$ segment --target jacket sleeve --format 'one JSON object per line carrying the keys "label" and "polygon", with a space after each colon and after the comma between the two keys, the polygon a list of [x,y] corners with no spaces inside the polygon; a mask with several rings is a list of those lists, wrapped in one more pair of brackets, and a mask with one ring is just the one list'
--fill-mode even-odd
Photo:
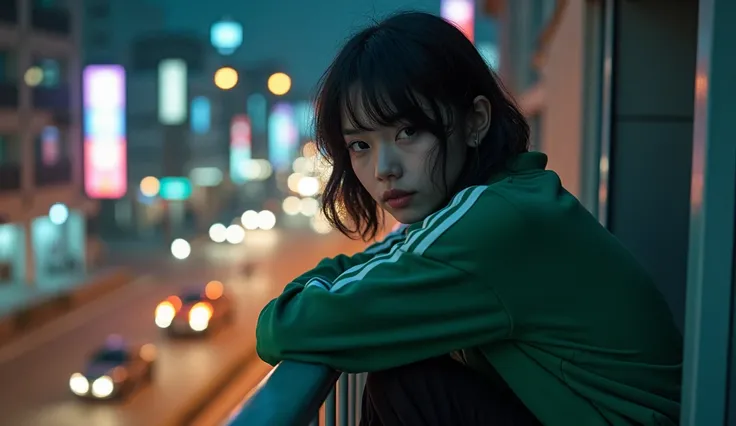
{"label": "jacket sleeve", "polygon": [[284,293],[297,289],[301,290],[305,285],[321,285],[328,287],[330,283],[343,273],[352,267],[359,265],[371,259],[376,256],[386,253],[395,245],[403,241],[406,237],[405,228],[401,228],[388,234],[382,241],[372,244],[360,252],[350,256],[346,255],[338,255],[332,258],[326,258],[322,260],[312,269],[304,273],[295,279],[285,287]]}
{"label": "jacket sleeve", "polygon": [[[256,333],[258,355],[273,366],[282,359],[325,364],[341,371],[356,372],[381,370],[507,338],[511,331],[511,320],[498,296],[482,274],[472,266],[478,263],[464,261],[470,256],[479,257],[472,243],[480,231],[499,234],[486,257],[486,270],[494,271],[491,276],[500,276],[502,268],[508,269],[503,239],[514,231],[504,223],[495,223],[484,214],[483,209],[472,208],[487,187],[472,187],[458,194],[449,206],[428,217],[421,228],[412,230],[403,242],[396,245],[388,252],[347,270],[327,285],[311,283],[297,291],[286,292],[268,304],[259,317]],[[481,219],[492,229],[479,230],[476,222]]]}

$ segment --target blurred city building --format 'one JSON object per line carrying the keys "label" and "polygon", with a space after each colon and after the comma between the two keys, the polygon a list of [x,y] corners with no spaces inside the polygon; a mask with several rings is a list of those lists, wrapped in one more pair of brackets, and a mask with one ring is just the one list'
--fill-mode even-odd
{"label": "blurred city building", "polygon": [[74,141],[80,139],[80,52],[79,45],[81,18],[77,2],[17,0],[1,0],[0,5],[0,283],[31,283],[84,272],[88,259],[95,258],[96,246],[94,236],[87,237],[86,217],[95,213],[98,204],[86,199],[82,192],[82,152]]}
{"label": "blurred city building", "polygon": [[125,71],[125,98],[126,188],[123,196],[103,201],[97,222],[107,237],[133,237],[139,240],[149,237],[155,241],[207,229],[231,205],[263,200],[267,194],[268,184],[246,185],[239,191],[233,186],[231,168],[233,130],[241,117],[248,117],[247,158],[268,158],[268,111],[277,99],[289,101],[300,95],[293,93],[271,93],[268,89],[269,77],[284,68],[272,60],[260,61],[257,66],[244,66],[235,53],[240,43],[239,23],[226,17],[212,23],[209,38],[195,32],[165,31],[163,23],[164,9],[147,1],[115,2],[108,0],[86,0],[85,65],[121,65]]}

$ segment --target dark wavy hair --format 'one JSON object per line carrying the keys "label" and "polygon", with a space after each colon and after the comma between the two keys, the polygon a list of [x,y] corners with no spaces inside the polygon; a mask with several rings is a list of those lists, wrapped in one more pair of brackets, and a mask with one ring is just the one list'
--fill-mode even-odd
{"label": "dark wavy hair", "polygon": [[[461,176],[451,189],[442,181],[448,200],[457,192],[469,186],[487,183],[492,175],[502,170],[511,158],[529,149],[529,127],[525,118],[471,42],[453,25],[436,16],[420,12],[401,12],[362,30],[347,41],[321,79],[318,87],[315,118],[316,142],[319,149],[334,168],[323,193],[322,209],[326,219],[337,229],[350,238],[374,239],[383,225],[383,211],[360,183],[352,168],[350,155],[343,137],[342,111],[346,111],[351,125],[363,130],[405,122],[435,135],[439,142],[429,168],[443,180],[449,136],[456,130],[465,133],[465,119],[472,110],[474,98],[482,94],[491,103],[491,121],[489,131],[477,149],[469,149]],[[362,112],[359,120],[357,110]]]}

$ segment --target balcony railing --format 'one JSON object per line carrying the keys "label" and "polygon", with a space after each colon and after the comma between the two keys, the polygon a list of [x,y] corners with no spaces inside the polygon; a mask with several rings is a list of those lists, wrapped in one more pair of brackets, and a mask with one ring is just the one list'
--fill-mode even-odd
{"label": "balcony railing", "polygon": [[31,20],[31,24],[34,29],[62,35],[69,35],[71,31],[71,19],[69,11],[65,8],[61,7],[35,7],[32,9]]}
{"label": "balcony railing", "polygon": [[6,163],[0,164],[0,192],[7,191],[13,191],[21,189],[21,167],[19,163],[11,162],[13,163]]}
{"label": "balcony railing", "polygon": [[71,182],[72,176],[72,169],[70,159],[61,158],[55,165],[50,165],[36,164],[35,171],[35,182],[36,186],[43,186],[61,184],[65,184]]}
{"label": "balcony railing", "polygon": [[[230,418],[225,426],[300,426],[324,424],[326,426],[358,426],[360,419],[362,397],[366,374],[342,374],[322,365],[283,361],[272,372],[258,387],[254,394]],[[321,406],[324,408],[323,417],[319,415]]]}

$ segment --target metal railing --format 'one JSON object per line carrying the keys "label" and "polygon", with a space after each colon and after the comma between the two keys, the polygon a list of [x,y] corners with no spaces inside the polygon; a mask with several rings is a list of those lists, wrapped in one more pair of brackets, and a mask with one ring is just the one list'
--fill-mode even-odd
{"label": "metal railing", "polygon": [[362,397],[366,374],[354,374],[340,373],[322,365],[284,361],[277,366],[259,385],[253,394],[249,396],[242,406],[237,409],[226,423],[227,426],[315,426],[319,425],[330,426],[358,426],[360,419]]}

